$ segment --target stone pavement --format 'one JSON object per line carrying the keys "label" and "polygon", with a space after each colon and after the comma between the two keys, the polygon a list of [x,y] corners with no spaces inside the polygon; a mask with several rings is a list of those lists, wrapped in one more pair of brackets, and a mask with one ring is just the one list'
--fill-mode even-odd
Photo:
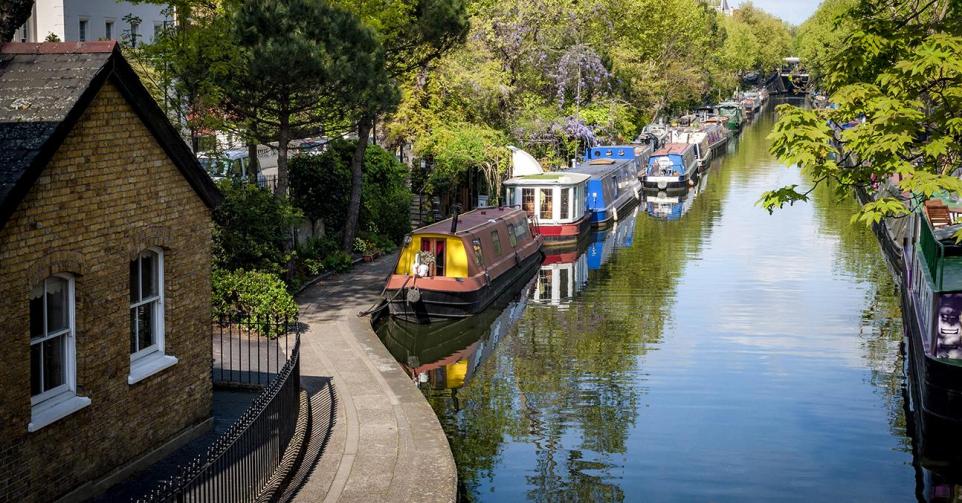
{"label": "stone pavement", "polygon": [[[301,364],[302,384],[312,396],[322,397],[331,391],[327,384],[333,382],[336,402],[334,427],[326,438],[312,438],[304,463],[307,468],[306,479],[287,496],[294,501],[322,502],[454,502],[457,496],[457,475],[452,453],[436,415],[419,390],[384,347],[371,327],[369,318],[359,318],[356,313],[366,310],[377,301],[387,274],[395,263],[396,256],[388,256],[374,262],[358,264],[351,272],[325,280],[299,294],[300,321],[308,326],[302,337]],[[315,423],[319,415],[314,410],[312,417]]]}

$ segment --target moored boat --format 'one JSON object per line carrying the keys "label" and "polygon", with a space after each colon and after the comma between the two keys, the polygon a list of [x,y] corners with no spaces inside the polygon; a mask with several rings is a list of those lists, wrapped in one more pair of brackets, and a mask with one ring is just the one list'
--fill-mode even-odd
{"label": "moored boat", "polygon": [[462,318],[481,312],[503,293],[522,286],[533,275],[543,258],[543,237],[531,228],[526,213],[518,208],[499,207],[476,209],[413,231],[406,239],[393,274],[389,276],[384,293],[391,316],[402,320],[423,323],[446,319]]}
{"label": "moored boat", "polygon": [[671,143],[676,144],[688,143],[695,147],[695,155],[699,166],[707,166],[713,156],[714,151],[724,145],[729,140],[729,131],[718,121],[711,121],[680,128],[676,128],[671,131]]}
{"label": "moored boat", "polygon": [[726,126],[729,129],[733,131],[737,131],[741,129],[744,121],[744,115],[741,107],[738,103],[731,101],[721,102],[717,107],[718,113],[727,119]]}
{"label": "moored boat", "polygon": [[591,217],[592,225],[598,227],[606,227],[615,222],[640,200],[640,190],[641,186],[638,175],[639,169],[638,159],[632,158],[598,158],[587,160],[567,173],[578,173],[590,176],[588,183],[586,196],[586,208],[591,211]]}
{"label": "moored boat", "polygon": [[516,177],[505,181],[507,206],[522,208],[532,220],[537,222],[538,229],[545,241],[545,246],[563,246],[577,243],[586,234],[591,225],[591,211],[585,208],[587,187],[590,176],[586,174],[566,172],[546,172]]}
{"label": "moored boat", "polygon": [[955,240],[955,233],[962,229],[962,207],[950,208],[945,202],[936,199],[928,201],[914,219],[912,232],[913,242],[903,248],[904,269],[902,281],[903,303],[907,304],[904,310],[909,344],[909,366],[914,406],[921,415],[923,435],[927,431],[958,431],[955,441],[962,439],[962,314],[962,248]]}
{"label": "moored boat", "polygon": [[686,190],[690,182],[694,183],[698,176],[698,165],[694,146],[690,144],[670,144],[651,155],[643,182],[645,189],[671,190]]}

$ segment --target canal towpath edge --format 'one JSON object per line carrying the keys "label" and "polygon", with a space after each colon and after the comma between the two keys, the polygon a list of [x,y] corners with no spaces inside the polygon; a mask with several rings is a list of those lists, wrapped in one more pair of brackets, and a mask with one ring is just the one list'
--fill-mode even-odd
{"label": "canal towpath edge", "polygon": [[369,263],[359,263],[351,272],[333,276],[306,289],[297,296],[301,323],[306,325],[302,338],[301,364],[302,382],[310,395],[322,392],[332,382],[336,396],[335,421],[318,460],[305,459],[305,463],[315,463],[294,496],[294,501],[328,502],[375,501],[440,502],[457,500],[457,471],[447,439],[433,410],[419,389],[382,344],[367,318],[356,316],[377,302],[386,277],[397,259],[395,254]]}

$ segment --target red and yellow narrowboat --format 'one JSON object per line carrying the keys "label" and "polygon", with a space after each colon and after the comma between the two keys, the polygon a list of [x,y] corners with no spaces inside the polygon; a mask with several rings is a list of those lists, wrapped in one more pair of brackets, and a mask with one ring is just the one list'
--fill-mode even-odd
{"label": "red and yellow narrowboat", "polygon": [[544,238],[530,227],[526,212],[517,208],[502,207],[476,209],[416,230],[407,237],[394,272],[388,279],[384,294],[391,316],[401,320],[422,323],[446,319],[464,318],[481,312],[503,293],[515,288],[519,289],[533,277],[544,257],[542,250]]}

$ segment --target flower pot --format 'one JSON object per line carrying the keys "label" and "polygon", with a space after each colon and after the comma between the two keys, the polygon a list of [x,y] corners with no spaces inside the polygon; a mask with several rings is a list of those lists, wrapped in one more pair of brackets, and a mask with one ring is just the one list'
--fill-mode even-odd
{"label": "flower pot", "polygon": [[371,262],[374,260],[375,256],[373,255],[366,254],[362,256],[364,262]]}

